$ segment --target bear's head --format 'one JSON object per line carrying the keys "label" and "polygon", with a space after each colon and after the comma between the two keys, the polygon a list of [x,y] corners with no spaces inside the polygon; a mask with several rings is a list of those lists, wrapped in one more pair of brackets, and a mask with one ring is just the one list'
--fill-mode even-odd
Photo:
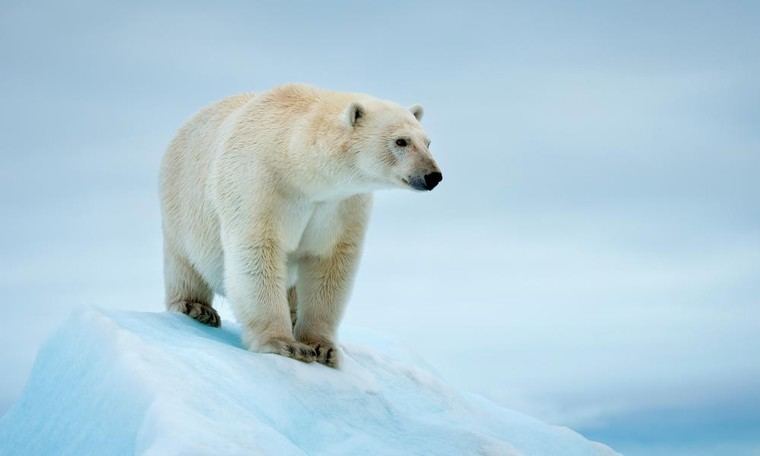
{"label": "bear's head", "polygon": [[361,179],[372,185],[382,187],[400,187],[423,191],[432,190],[442,179],[442,174],[429,149],[430,141],[420,122],[423,115],[423,108],[417,104],[408,109],[390,102],[372,99],[351,102],[343,113],[343,121],[350,134],[349,151],[355,158],[354,165]]}

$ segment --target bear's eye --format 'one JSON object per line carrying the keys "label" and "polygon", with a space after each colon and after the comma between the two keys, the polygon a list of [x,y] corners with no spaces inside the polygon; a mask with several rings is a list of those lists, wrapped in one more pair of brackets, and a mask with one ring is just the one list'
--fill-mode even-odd
{"label": "bear's eye", "polygon": [[395,141],[395,144],[400,147],[406,147],[408,144],[407,140],[402,138],[400,138]]}

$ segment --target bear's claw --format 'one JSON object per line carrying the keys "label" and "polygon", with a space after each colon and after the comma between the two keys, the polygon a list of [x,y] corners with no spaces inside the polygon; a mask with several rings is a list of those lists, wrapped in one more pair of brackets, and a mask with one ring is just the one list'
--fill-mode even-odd
{"label": "bear's claw", "polygon": [[215,309],[208,304],[191,301],[181,301],[183,302],[176,303],[173,310],[180,312],[189,316],[199,322],[206,325],[214,327],[219,327],[221,321],[219,316]]}
{"label": "bear's claw", "polygon": [[274,339],[265,344],[259,351],[278,354],[290,358],[309,363],[314,361],[317,355],[316,351],[311,346],[292,340],[278,339]]}
{"label": "bear's claw", "polygon": [[329,367],[336,368],[339,366],[340,361],[340,357],[338,349],[335,345],[329,342],[319,342],[314,344],[310,344],[314,349],[316,353],[316,361]]}

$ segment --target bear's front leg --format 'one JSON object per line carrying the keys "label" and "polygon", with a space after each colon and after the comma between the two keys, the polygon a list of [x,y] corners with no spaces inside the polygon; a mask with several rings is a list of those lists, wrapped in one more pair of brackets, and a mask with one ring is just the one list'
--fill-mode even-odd
{"label": "bear's front leg", "polygon": [[296,339],[314,348],[316,352],[316,361],[331,367],[337,367],[340,363],[340,353],[335,342],[337,329],[350,292],[360,252],[359,240],[350,240],[337,243],[330,256],[305,256],[299,263],[299,274],[296,286],[298,299],[296,324],[294,331]]}
{"label": "bear's front leg", "polygon": [[311,256],[303,257],[299,263],[299,276],[296,286],[298,299],[296,323],[294,329],[296,339],[314,348],[316,352],[317,362],[336,368],[340,362],[340,355],[335,341],[337,327],[343,312],[348,293],[351,272],[344,270],[354,262],[341,252],[326,258]]}
{"label": "bear's front leg", "polygon": [[316,350],[307,344],[296,341],[293,336],[290,314],[286,292],[286,256],[277,239],[259,235],[269,230],[257,230],[256,234],[247,236],[232,232],[223,233],[225,276],[225,290],[237,319],[241,326],[243,342],[251,350],[266,353],[274,353],[311,363],[316,357]]}

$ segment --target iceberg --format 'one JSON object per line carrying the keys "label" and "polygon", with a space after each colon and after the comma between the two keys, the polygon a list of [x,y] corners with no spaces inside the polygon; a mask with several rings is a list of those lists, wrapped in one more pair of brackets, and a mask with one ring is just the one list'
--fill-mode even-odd
{"label": "iceberg", "polygon": [[347,327],[342,330],[343,365],[337,370],[317,364],[307,364],[274,355],[253,353],[242,348],[237,326],[225,320],[221,328],[208,328],[181,314],[114,311],[85,309],[71,316],[40,350],[23,395],[0,420],[0,455],[130,455],[471,455],[615,455],[614,451],[569,429],[548,424],[447,385],[423,361],[395,341],[367,330]]}

